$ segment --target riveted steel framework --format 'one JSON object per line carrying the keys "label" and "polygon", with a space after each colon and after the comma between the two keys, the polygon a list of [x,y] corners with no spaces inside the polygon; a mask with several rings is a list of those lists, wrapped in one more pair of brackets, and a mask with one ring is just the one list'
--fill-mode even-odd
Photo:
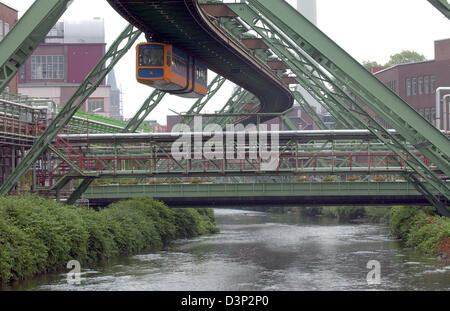
{"label": "riveted steel framework", "polygon": [[[365,127],[372,131],[377,137],[389,147],[431,186],[437,190],[438,195],[434,196],[424,187],[419,187],[424,193],[442,213],[449,213],[440,200],[441,195],[450,199],[450,189],[441,178],[428,169],[408,149],[403,141],[393,136],[382,126],[377,117],[385,121],[398,131],[404,140],[414,145],[448,175],[450,171],[449,157],[450,145],[448,138],[438,131],[409,106],[382,84],[305,18],[286,3],[282,1],[249,0],[244,3],[234,4],[228,3],[227,6],[259,35],[266,44],[285,62],[298,78],[303,77],[300,82],[308,90],[314,90],[324,98],[323,104],[337,120],[344,120],[351,127]],[[282,21],[278,16],[285,16]],[[335,105],[328,105],[331,101]]]}
{"label": "riveted steel framework", "polygon": [[434,6],[449,19],[450,19],[450,5],[448,1],[446,0],[427,0]]}
{"label": "riveted steel framework", "polygon": [[[384,161],[382,157],[394,157],[400,173],[444,215],[450,215],[446,205],[450,197],[450,188],[443,177],[450,175],[450,140],[430,124],[353,59],[304,17],[282,0],[249,0],[232,3],[221,1],[198,0],[186,2],[182,5],[163,4],[177,16],[189,16],[183,10],[202,19],[203,30],[210,29],[198,36],[223,35],[218,29],[225,29],[228,34],[227,44],[240,53],[241,75],[236,75],[237,69],[231,68],[231,72],[224,71],[221,63],[211,55],[205,54],[205,45],[214,51],[219,47],[205,41],[201,50],[190,43],[186,43],[186,48],[195,50],[225,74],[245,84],[254,91],[258,89],[254,77],[245,81],[244,76],[258,71],[280,88],[280,80],[297,82],[331,114],[340,127],[352,129],[357,128],[367,128],[390,153],[382,154],[373,167],[370,160],[367,168],[359,162],[359,171],[369,171]],[[122,163],[124,168],[131,167],[131,173],[123,170],[123,176],[134,176],[137,171],[149,172],[140,168],[148,166],[148,170],[155,175],[165,166],[177,174],[195,173],[207,175],[205,171],[194,172],[200,164],[172,159],[166,145],[155,142],[148,157],[140,158],[144,153],[133,154],[131,158],[124,158],[120,153],[126,148],[114,146],[114,157],[103,158],[97,154],[88,157],[69,145],[61,149],[50,147],[58,160],[53,160],[53,173],[59,173],[63,175],[52,188],[58,191],[72,178],[85,178],[69,201],[74,201],[85,191],[94,178],[101,176],[106,170],[88,170],[91,161],[108,168],[109,175],[118,175],[116,165]],[[0,189],[0,195],[7,194],[54,140],[57,134],[72,120],[76,111],[133,43],[141,33],[129,25],[62,110],[45,130]],[[38,0],[5,40],[16,32],[16,40],[8,39],[8,44],[0,43],[0,51],[5,48],[5,59],[1,58],[0,86],[4,85],[30,54],[63,12],[69,1],[47,1],[47,7],[42,0]],[[262,109],[281,109],[266,100],[272,95],[267,89],[259,90],[266,95],[254,94],[265,100],[263,104],[254,95],[241,88],[237,88],[228,102],[219,113],[226,118],[213,118],[208,121],[221,124],[234,123],[249,119],[245,114],[258,112]],[[302,165],[313,165],[313,170],[318,171],[316,167],[331,167],[331,173],[348,170],[347,160],[338,159],[334,147],[331,155],[314,154],[308,159],[302,159]],[[290,159],[281,163],[277,171],[280,175],[299,171],[299,142],[290,138],[282,147],[282,154]],[[255,163],[246,158],[244,162],[231,163],[225,159],[207,161],[214,166],[214,174],[236,173],[236,165],[240,166],[238,172],[247,174],[242,165],[250,165],[250,174],[261,173],[261,162]],[[155,91],[125,128],[123,132],[134,132],[141,123],[163,98],[164,92]],[[150,30],[140,22],[151,12],[138,12],[139,4],[135,7],[121,0],[109,0],[117,9],[127,7],[123,15],[134,21],[139,20],[138,28]],[[219,76],[214,79],[207,97],[196,102],[184,117],[186,121],[190,121],[191,113],[199,113],[225,80]],[[224,3],[229,10],[226,16],[211,16],[198,9],[197,3]],[[320,129],[326,125],[297,92],[292,94],[282,93],[290,101],[294,96]],[[310,142],[303,148],[326,153],[331,140]],[[448,17],[448,3],[442,0],[429,0]],[[182,34],[175,32],[168,32],[182,46]],[[194,35],[195,22],[189,22],[187,31]],[[296,128],[286,117],[281,116],[289,129]],[[348,155],[351,163],[354,156],[374,157],[374,154]],[[396,134],[382,126],[383,121],[396,130]],[[360,142],[356,146],[363,148],[368,145]],[[246,58],[247,65],[242,65],[242,58]],[[134,14],[139,15],[138,19],[130,17]],[[231,59],[237,55],[227,54]],[[159,18],[169,18],[163,14]],[[221,36],[220,44],[225,44]],[[153,27],[160,27],[157,22]],[[204,160],[203,169],[207,166]]]}
{"label": "riveted steel framework", "polygon": [[77,111],[94,91],[121,58],[133,45],[142,32],[129,25],[128,25],[111,46],[92,71],[89,73],[84,81],[51,123],[36,141],[32,147],[13,172],[3,184],[0,189],[0,195],[7,195],[14,187],[19,180],[32,166],[60,132],[70,121]]}

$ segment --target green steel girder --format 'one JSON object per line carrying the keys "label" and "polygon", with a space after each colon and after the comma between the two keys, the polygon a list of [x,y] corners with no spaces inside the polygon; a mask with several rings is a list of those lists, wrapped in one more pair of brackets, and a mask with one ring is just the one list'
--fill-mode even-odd
{"label": "green steel girder", "polygon": [[392,126],[408,141],[414,145],[450,177],[450,144],[449,139],[433,126],[412,108],[369,72],[361,65],[287,3],[279,0],[247,0],[250,4],[279,27],[283,32],[319,64],[325,68],[338,81],[344,85],[359,98],[364,99],[367,106],[385,121]]}
{"label": "green steel girder", "polygon": [[221,183],[215,184],[171,184],[149,185],[115,185],[90,187],[82,197],[86,199],[122,199],[147,196],[161,199],[163,198],[186,197],[203,197],[210,200],[215,197],[239,198],[252,197],[268,197],[272,196],[279,197],[304,197],[313,196],[317,197],[338,196],[343,197],[348,196],[352,197],[365,196],[412,196],[417,197],[421,194],[408,183],[404,182],[332,182],[328,183],[322,182],[301,182],[297,183],[257,183],[225,184]]}
{"label": "green steel girder", "polygon": [[[395,152],[403,160],[425,179],[424,180],[441,193],[448,199],[450,198],[450,188],[437,175],[432,172],[406,148],[404,144],[383,128],[367,110],[371,109],[389,121],[405,139],[414,145],[448,175],[450,166],[446,157],[434,146],[430,147],[431,142],[440,143],[441,149],[447,150],[450,145],[447,138],[424,120],[429,130],[429,135],[419,139],[410,133],[418,134],[418,130],[407,124],[405,120],[399,121],[402,117],[409,116],[411,120],[422,119],[414,110],[386,88],[361,66],[343,51],[315,27],[288,5],[280,4],[274,7],[272,3],[256,1],[248,1],[258,7],[251,8],[244,4],[229,4],[229,7],[261,35],[267,37],[267,32],[262,31],[258,22],[269,24],[266,18],[270,18],[270,22],[275,22],[282,33],[271,27],[270,32],[275,32],[280,39],[286,34],[315,61],[306,62],[304,67],[309,66],[316,70],[309,77],[317,82],[317,92],[326,89],[325,82],[332,87],[331,98],[348,113],[340,116],[350,117],[354,128],[359,126],[366,127]],[[343,62],[343,69],[347,66],[363,76],[360,80],[366,82],[367,88],[375,88],[380,98],[394,97],[396,102],[401,102],[405,112],[405,116],[399,116],[399,107],[394,107],[395,111],[391,110],[389,105],[381,104],[380,100],[357,83],[344,71],[337,68],[331,60],[339,63]],[[303,28],[293,30],[277,17],[274,12],[282,13],[291,18],[302,19]],[[365,100],[365,105],[354,99],[353,93]],[[416,143],[426,139],[432,139],[429,145]],[[305,73],[290,67],[298,77]],[[321,53],[323,48],[330,57],[326,58]],[[442,205],[437,208],[446,213],[446,207]],[[317,44],[318,48],[312,48],[309,42]],[[300,33],[308,38],[308,42],[302,39]],[[276,9],[283,5],[282,12]],[[423,195],[430,196],[431,190]],[[256,14],[259,9],[264,14]],[[328,53],[332,48],[335,54]],[[276,49],[276,45],[272,44],[271,48]],[[326,68],[328,73],[324,72],[322,68]],[[368,74],[375,82],[367,77]],[[292,20],[291,25],[296,23]]]}
{"label": "green steel girder", "polygon": [[80,107],[84,104],[87,99],[97,88],[116,64],[128,51],[133,45],[141,34],[141,31],[135,29],[132,25],[128,25],[111,46],[95,67],[87,76],[84,81],[40,137],[36,141],[32,148],[28,152],[14,171],[0,188],[0,195],[7,195],[13,189],[16,184],[38,159],[42,153],[46,150],[58,134],[70,121]]}
{"label": "green steel girder", "polygon": [[[314,99],[327,109],[334,118],[345,128],[353,128],[357,125],[349,118],[346,115],[338,105],[334,104],[330,97],[333,99],[333,94],[330,94],[325,87],[319,85],[324,82],[320,77],[312,76],[316,79],[312,79],[309,70],[313,70],[314,68],[310,66],[304,67],[309,63],[305,60],[300,60],[292,54],[292,51],[288,49],[288,45],[282,44],[276,39],[271,40],[263,35],[266,30],[258,27],[253,27],[253,29],[265,39],[265,43],[270,46],[273,51],[275,51],[279,58],[283,60],[291,69],[297,66],[298,70],[302,72],[296,79],[311,95]],[[314,119],[313,115],[310,111],[313,120]],[[229,5],[231,9],[233,5]],[[239,4],[238,8],[242,6]]]}
{"label": "green steel girder", "polygon": [[80,184],[77,188],[71,195],[68,199],[67,198],[66,204],[71,205],[75,204],[78,199],[80,199],[83,194],[89,187],[94,180],[96,178],[84,178]]}
{"label": "green steel girder", "polygon": [[61,152],[55,147],[51,145],[49,145],[48,148],[54,153],[64,162],[68,165],[75,171],[82,176],[84,176],[84,174],[76,164],[75,164],[71,161]]}
{"label": "green steel girder", "polygon": [[[332,105],[332,102],[326,101],[320,93],[316,90],[312,90],[311,87],[307,87],[309,92],[312,96],[328,110],[338,122],[340,125],[342,122],[344,128],[351,128],[351,121],[347,120],[340,120],[344,117],[338,117],[343,115],[338,106],[337,107]],[[248,26],[241,23],[241,21],[233,18],[227,17],[226,19],[230,21],[229,23],[221,23],[220,26],[222,26],[230,33],[234,34],[233,27],[241,29],[246,29],[248,32]],[[258,53],[257,54],[255,50],[255,56],[257,56],[264,61],[267,61],[268,54],[273,55],[269,50],[264,50],[264,54]],[[305,88],[305,85],[310,85],[309,83],[304,81],[304,79],[297,79],[301,85],[302,84]],[[299,59],[293,57],[284,62],[289,65],[289,62],[296,61]],[[308,110],[311,115],[311,117],[314,121],[314,115],[311,110],[305,107],[307,112]],[[272,41],[271,48],[274,49],[274,43],[276,47],[276,45],[280,43]],[[235,36],[238,41],[243,36],[242,33],[238,36],[239,37]],[[280,51],[286,50],[287,46],[281,46],[283,49]],[[291,68],[294,65],[290,64]],[[224,19],[221,17],[221,21]],[[267,40],[265,43],[267,44]],[[278,55],[280,57],[279,52]],[[251,36],[254,37],[254,35]]]}
{"label": "green steel girder", "polygon": [[441,195],[439,193],[435,194],[431,193],[429,191],[424,183],[417,179],[417,177],[410,173],[405,173],[404,176],[406,180],[416,188],[418,192],[423,194],[427,200],[433,204],[441,215],[446,217],[450,217],[450,212],[448,208],[442,208],[442,200],[440,199]]}
{"label": "green steel girder", "polygon": [[17,23],[0,43],[0,93],[3,91],[11,80],[17,73],[21,67],[33,52],[67,9],[72,0],[36,0],[24,15]]}
{"label": "green steel girder", "polygon": [[294,55],[293,52],[296,48],[287,40],[281,36],[280,38],[276,37],[271,38],[270,35],[274,36],[276,32],[275,27],[270,27],[266,22],[265,26],[270,28],[263,28],[255,23],[259,18],[254,11],[251,17],[253,20],[243,18],[242,14],[247,13],[245,12],[246,6],[242,4],[233,5],[232,3],[227,5],[239,15],[261,36],[263,40],[289,68],[297,74],[296,79],[310,94],[313,98],[329,111],[333,118],[341,124],[345,128],[357,128],[359,124],[354,122],[340,106],[337,102],[340,99],[334,94],[324,85],[325,79],[320,77],[314,67],[308,59],[304,57],[299,59],[300,55]]}
{"label": "green steel girder", "polygon": [[[208,86],[208,92],[206,96],[198,99],[193,105],[186,113],[187,115],[198,114],[201,112],[206,105],[222,86],[226,81],[226,80],[223,76],[217,75],[210,83]],[[181,123],[188,124],[188,125],[192,122],[193,118],[192,116],[182,116],[181,121]]]}
{"label": "green steel girder", "polygon": [[450,5],[448,1],[446,0],[427,0],[434,6],[449,19],[450,19]]}
{"label": "green steel girder", "polygon": [[146,100],[138,111],[132,119],[128,123],[122,132],[125,133],[132,133],[136,131],[141,125],[148,116],[157,106],[162,100],[166,94],[165,92],[158,90],[154,90],[150,96]]}

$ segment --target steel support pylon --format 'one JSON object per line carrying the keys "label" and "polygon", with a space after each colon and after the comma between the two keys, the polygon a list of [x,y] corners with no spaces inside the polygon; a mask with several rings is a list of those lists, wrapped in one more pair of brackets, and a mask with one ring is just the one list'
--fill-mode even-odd
{"label": "steel support pylon", "polygon": [[[418,149],[448,176],[450,171],[450,167],[448,159],[450,146],[448,138],[438,131],[409,106],[388,89],[300,14],[283,1],[250,0],[248,4],[228,4],[233,11],[262,37],[263,41],[284,61],[311,94],[321,95],[327,108],[337,120],[344,119],[352,128],[366,127],[408,164],[427,182],[449,200],[450,188],[436,174],[431,171],[413,154],[407,149],[404,143],[391,135],[370,112],[371,111],[386,121],[400,133],[403,138]],[[436,198],[433,203],[443,215],[448,212],[444,204],[434,204],[440,200]],[[420,187],[425,196],[430,197],[432,191],[426,191],[426,187]],[[292,56],[292,48],[302,52]],[[286,16],[282,21],[278,16]],[[326,105],[332,102],[332,107]],[[295,46],[290,47],[294,42]]]}
{"label": "steel support pylon", "polygon": [[446,0],[427,0],[434,6],[449,19],[450,19],[450,5],[448,1]]}
{"label": "steel support pylon", "polygon": [[150,96],[146,100],[138,111],[132,119],[128,123],[122,132],[125,133],[131,133],[135,132],[148,116],[157,106],[162,100],[166,94],[164,91],[154,90]]}

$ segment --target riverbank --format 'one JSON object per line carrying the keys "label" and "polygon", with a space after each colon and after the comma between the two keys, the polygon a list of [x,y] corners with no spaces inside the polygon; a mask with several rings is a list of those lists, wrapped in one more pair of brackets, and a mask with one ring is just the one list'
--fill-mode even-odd
{"label": "riverbank", "polygon": [[437,215],[432,208],[398,206],[391,209],[389,219],[393,233],[405,242],[407,246],[423,253],[437,255],[439,259],[446,261],[450,261],[450,219]]}
{"label": "riverbank", "polygon": [[81,207],[63,205],[52,200],[29,195],[0,197],[0,284],[21,280],[37,275],[64,269],[69,261],[76,260],[82,264],[91,264],[114,257],[160,250],[176,239],[193,237],[206,234],[217,233],[219,229],[215,225],[215,218],[212,209],[171,209],[162,203],[148,198],[141,198],[118,202],[100,211],[96,211]]}
{"label": "riverbank", "polygon": [[[395,240],[390,234],[389,227],[384,224],[361,224],[339,223],[332,219],[321,217],[303,217],[294,213],[279,214],[220,208],[215,210],[216,222],[221,229],[220,234],[176,241],[162,251],[117,257],[104,263],[82,267],[80,285],[67,284],[67,273],[50,273],[2,288],[7,291],[159,291],[313,291],[386,290],[395,291],[450,290],[450,266],[441,263],[431,256],[418,253]],[[367,263],[374,260],[381,263],[381,284],[369,285],[367,281]]]}

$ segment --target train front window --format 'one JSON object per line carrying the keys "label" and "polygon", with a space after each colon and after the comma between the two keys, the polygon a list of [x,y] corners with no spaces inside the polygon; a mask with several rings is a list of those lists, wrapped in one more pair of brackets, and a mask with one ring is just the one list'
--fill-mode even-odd
{"label": "train front window", "polygon": [[139,66],[146,67],[156,67],[163,66],[164,64],[164,50],[163,46],[159,45],[152,45],[148,44],[150,45],[144,45],[140,46],[139,51]]}

